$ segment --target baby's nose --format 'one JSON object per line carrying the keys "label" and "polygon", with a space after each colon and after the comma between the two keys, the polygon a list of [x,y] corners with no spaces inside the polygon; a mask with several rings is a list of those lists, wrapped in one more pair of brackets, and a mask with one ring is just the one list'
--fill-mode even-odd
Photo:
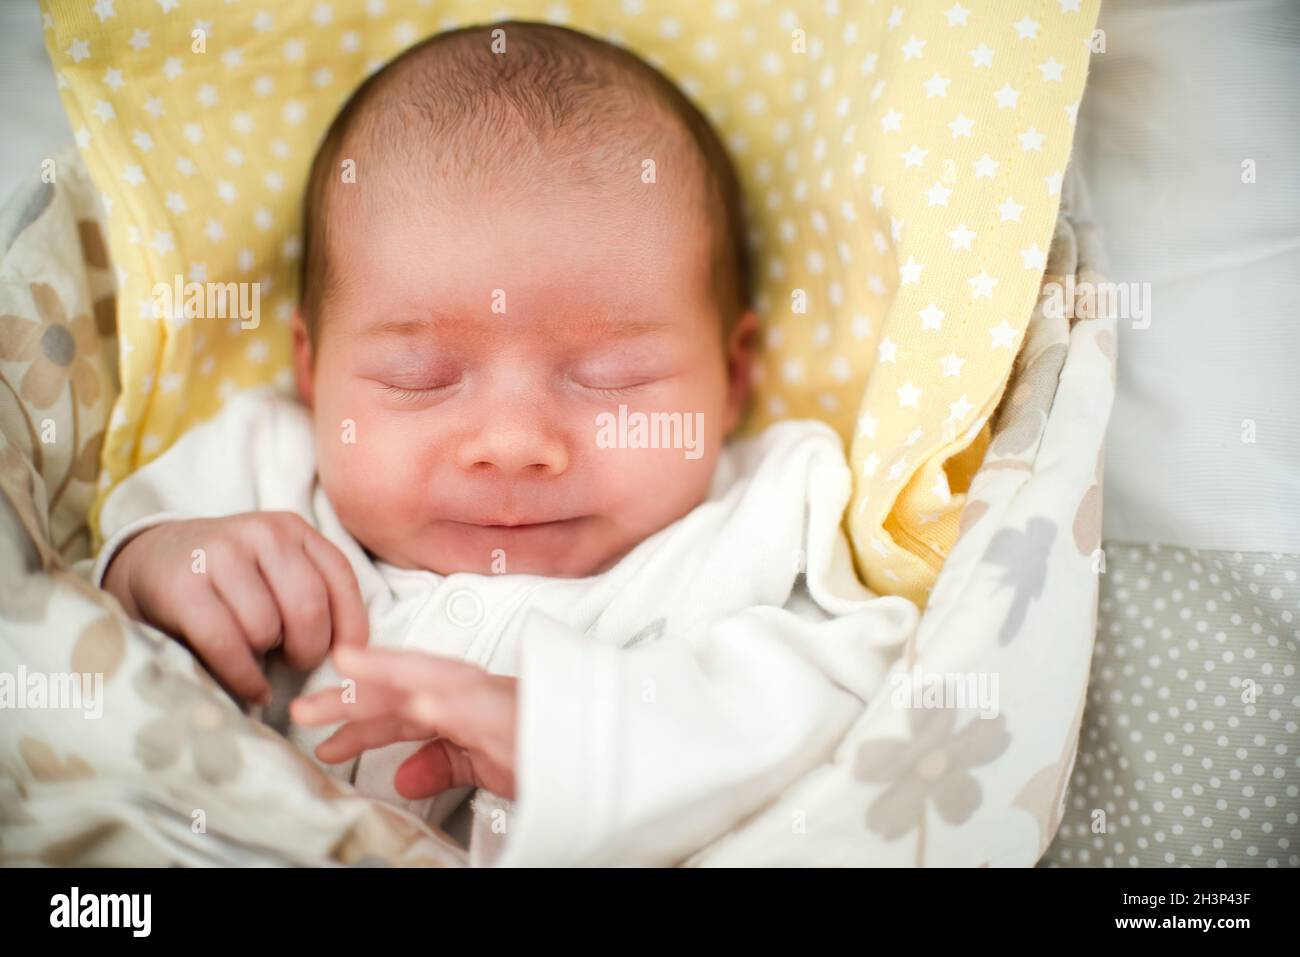
{"label": "baby's nose", "polygon": [[468,471],[484,472],[493,471],[512,476],[529,472],[539,476],[552,476],[561,474],[568,468],[569,456],[562,437],[538,425],[522,422],[503,422],[487,425],[461,443],[458,453],[458,465]]}

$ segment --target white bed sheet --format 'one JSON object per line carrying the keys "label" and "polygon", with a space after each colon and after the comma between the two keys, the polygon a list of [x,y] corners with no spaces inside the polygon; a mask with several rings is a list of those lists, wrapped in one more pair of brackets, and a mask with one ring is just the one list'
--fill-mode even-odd
{"label": "white bed sheet", "polygon": [[[1109,254],[1111,279],[1150,283],[1152,306],[1149,329],[1121,320],[1117,398],[1107,438],[1104,531],[1108,540],[1157,542],[1195,548],[1300,553],[1300,5],[1293,0],[1218,0],[1192,3],[1125,0],[1104,4],[1100,20],[1107,51],[1093,57],[1076,140],[1075,160],[1088,185]],[[1245,160],[1254,160],[1256,183],[1241,182]]]}

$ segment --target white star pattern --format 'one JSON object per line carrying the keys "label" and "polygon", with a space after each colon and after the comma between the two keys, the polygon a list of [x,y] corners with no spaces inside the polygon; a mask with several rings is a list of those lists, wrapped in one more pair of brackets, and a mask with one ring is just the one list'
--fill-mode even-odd
{"label": "white star pattern", "polygon": [[974,162],[974,170],[976,178],[993,178],[997,173],[999,163],[986,154]]}
{"label": "white star pattern", "polygon": [[1004,348],[1013,349],[1017,334],[1015,330],[1003,319],[1001,323],[989,330],[992,340],[992,349]]}
{"label": "white star pattern", "polygon": [[1042,145],[1045,138],[1043,134],[1038,132],[1032,125],[1031,127],[1017,136],[1023,151],[1030,151],[1041,152]]}
{"label": "white star pattern", "polygon": [[962,394],[959,399],[949,405],[949,420],[955,421],[959,421],[965,418],[974,407],[969,401],[966,394]]}
{"label": "white star pattern", "polygon": [[857,434],[865,436],[869,438],[875,438],[877,429],[879,424],[879,420],[867,410],[863,410],[860,414],[856,426]]}
{"label": "white star pattern", "polygon": [[922,321],[922,330],[929,330],[940,331],[945,314],[943,310],[939,309],[936,304],[932,302],[918,313]]}
{"label": "white star pattern", "polygon": [[958,250],[971,250],[973,241],[977,235],[974,231],[970,230],[964,223],[959,225],[953,230],[948,232],[947,234],[951,241],[951,249],[955,251]]}
{"label": "white star pattern", "polygon": [[993,289],[999,283],[997,278],[988,276],[986,271],[982,270],[977,276],[972,277],[967,281],[970,283],[972,300],[982,298],[992,298]]}
{"label": "white star pattern", "polygon": [[112,105],[106,101],[102,100],[97,100],[91,112],[104,124],[115,118],[115,111]]}
{"label": "white star pattern", "polygon": [[919,408],[919,399],[923,393],[921,389],[914,386],[910,379],[896,391],[898,396],[900,408]]}
{"label": "white star pattern", "polygon": [[926,266],[915,262],[914,258],[909,256],[908,260],[900,268],[900,286],[912,284],[919,284],[922,272]]}
{"label": "white star pattern", "polygon": [[992,68],[993,60],[996,51],[989,47],[985,43],[981,43],[978,47],[970,51],[970,55],[974,67],[979,68]]}
{"label": "white star pattern", "polygon": [[947,91],[951,81],[942,77],[936,71],[923,85],[926,91],[927,97],[943,97],[947,95]]}
{"label": "white star pattern", "polygon": [[947,206],[952,190],[943,186],[941,182],[936,181],[930,188],[925,191],[929,206]]}
{"label": "white star pattern", "polygon": [[1011,197],[1007,197],[1002,204],[997,207],[999,215],[1000,221],[1005,222],[1010,221],[1015,222],[1019,222],[1020,215],[1024,208],[1023,204],[1019,204]]}
{"label": "white star pattern", "polygon": [[1039,248],[1036,242],[1029,247],[1020,251],[1024,268],[1038,270],[1045,268],[1046,262],[1046,253]]}
{"label": "white star pattern", "polygon": [[1019,39],[1032,39],[1036,37],[1040,25],[1027,16],[1013,25]]}

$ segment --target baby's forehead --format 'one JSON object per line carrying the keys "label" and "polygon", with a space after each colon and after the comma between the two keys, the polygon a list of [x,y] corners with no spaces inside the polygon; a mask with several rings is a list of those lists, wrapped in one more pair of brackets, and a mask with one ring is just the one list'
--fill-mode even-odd
{"label": "baby's forehead", "polygon": [[[561,206],[581,201],[597,216],[625,225],[625,234],[611,240],[620,245],[646,244],[637,216],[671,221],[718,254],[743,262],[743,253],[723,252],[742,245],[740,220],[732,213],[734,182],[726,156],[707,123],[671,83],[632,54],[582,34],[538,24],[504,24],[508,49],[500,57],[491,52],[487,30],[469,29],[437,37],[408,52],[366,82],[337,118],[314,166],[305,226],[304,297],[310,307],[333,283],[357,271],[352,257],[360,242],[380,224],[438,217],[450,226],[476,213],[473,206],[484,198],[518,204],[518,219],[546,217],[554,211],[538,198]],[[566,238],[558,234],[583,227],[558,221],[553,232],[539,234],[544,245]],[[336,175],[340,163],[351,160],[354,173],[350,181]]]}

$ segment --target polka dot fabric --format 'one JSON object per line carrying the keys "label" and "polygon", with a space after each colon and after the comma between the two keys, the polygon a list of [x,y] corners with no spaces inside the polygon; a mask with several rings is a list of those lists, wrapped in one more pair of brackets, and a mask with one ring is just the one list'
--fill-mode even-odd
{"label": "polka dot fabric", "polygon": [[1098,632],[1081,740],[1061,826],[1043,864],[1065,866],[1300,866],[1300,686],[1295,667],[1300,655],[1300,555],[1200,551],[1157,546],[1107,543]]}
{"label": "polka dot fabric", "polygon": [[[748,200],[765,345],[751,430],[788,416],[831,421],[850,445],[856,485],[848,522],[863,577],[876,589],[922,602],[957,534],[959,513],[1035,300],[1056,215],[1098,4],[1081,0],[896,4],[866,0],[590,0],[586,2],[476,2],[472,0],[44,0],[46,39],[79,146],[109,208],[110,242],[122,283],[119,307],[123,390],[110,423],[92,529],[107,490],[242,388],[272,381],[290,385],[288,323],[295,305],[300,191],[318,139],[341,103],[366,74],[423,36],[456,26],[512,17],[564,23],[630,47],[667,72],[712,117],[735,157]],[[232,320],[189,319],[179,310],[155,319],[153,288],[183,281],[259,283],[262,320],[256,329]]]}

